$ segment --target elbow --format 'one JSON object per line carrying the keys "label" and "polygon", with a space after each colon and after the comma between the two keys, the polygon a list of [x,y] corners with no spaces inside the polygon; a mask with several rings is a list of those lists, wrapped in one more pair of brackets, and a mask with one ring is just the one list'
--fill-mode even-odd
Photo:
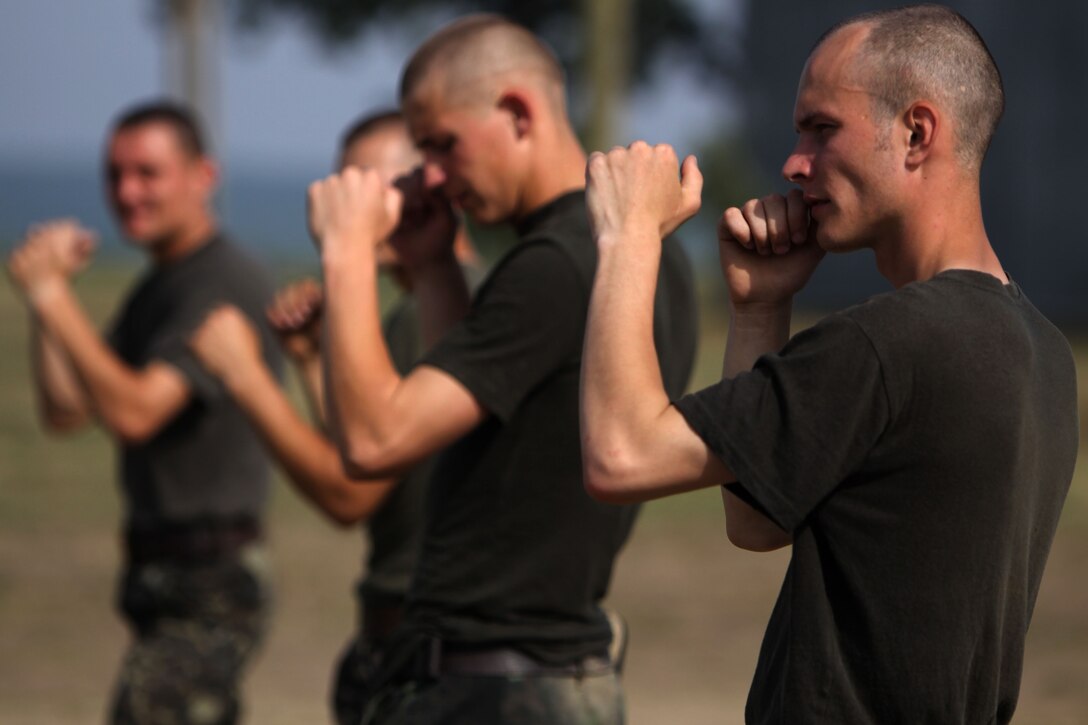
{"label": "elbow", "polygon": [[365,513],[345,507],[333,505],[325,510],[326,517],[333,525],[342,530],[349,530],[368,518]]}
{"label": "elbow", "polygon": [[635,466],[625,457],[619,454],[601,455],[590,446],[583,446],[583,479],[585,490],[590,497],[602,503],[625,504],[637,502],[641,500],[637,495],[634,483]]}
{"label": "elbow", "polygon": [[144,444],[154,437],[159,432],[159,424],[146,417],[133,414],[118,414],[104,420],[105,427],[119,440],[125,445],[132,446]]}
{"label": "elbow", "polygon": [[366,480],[386,477],[393,472],[393,457],[388,449],[365,440],[352,439],[348,441],[340,447],[341,461],[344,472],[351,478],[361,482]]}

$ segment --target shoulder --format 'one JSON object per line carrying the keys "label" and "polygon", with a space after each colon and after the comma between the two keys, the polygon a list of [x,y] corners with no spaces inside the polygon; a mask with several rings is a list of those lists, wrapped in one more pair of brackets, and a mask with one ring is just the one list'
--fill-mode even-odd
{"label": "shoulder", "polygon": [[[478,297],[482,300],[502,289],[509,293],[520,290],[527,294],[541,293],[570,294],[572,289],[580,290],[587,302],[595,267],[595,250],[591,249],[593,254],[592,263],[587,263],[585,252],[577,252],[568,245],[550,237],[534,236],[520,242],[498,261],[478,292]],[[587,246],[592,247],[592,241],[587,239]]]}
{"label": "shoulder", "polygon": [[593,239],[586,209],[584,191],[575,191],[562,196],[537,213],[537,218],[522,229],[520,246],[525,252],[536,245],[545,245],[557,253],[565,255],[570,264],[574,266],[582,279],[591,284],[597,261],[596,245]]}
{"label": "shoulder", "polygon": [[218,268],[225,274],[230,273],[252,275],[256,281],[263,282],[269,277],[269,271],[267,265],[262,261],[247,247],[239,243],[226,234],[222,234],[210,244],[207,259],[208,265]]}
{"label": "shoulder", "polygon": [[267,265],[256,257],[254,253],[225,234],[221,234],[210,243],[205,254],[201,257],[195,271],[201,278],[202,285],[215,290],[216,295],[239,304],[247,302],[263,306],[271,297],[274,292],[271,272]]}

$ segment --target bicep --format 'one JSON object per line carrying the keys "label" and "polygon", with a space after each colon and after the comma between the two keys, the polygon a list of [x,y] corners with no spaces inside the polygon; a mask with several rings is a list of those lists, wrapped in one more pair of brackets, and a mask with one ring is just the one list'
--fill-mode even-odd
{"label": "bicep", "polygon": [[422,459],[430,453],[438,451],[475,428],[488,416],[488,412],[465,386],[453,376],[438,368],[427,365],[419,365],[403,380],[402,387],[396,397],[398,405],[417,411],[411,418],[411,430],[408,437],[417,441],[419,455],[412,458]]}
{"label": "bicep", "polygon": [[640,424],[637,420],[625,433],[625,441],[614,446],[604,442],[584,441],[583,466],[587,490],[596,499],[613,503],[631,503],[645,501],[735,481],[734,474],[694,431],[676,408],[671,404]]}
{"label": "bicep", "polygon": [[429,365],[419,365],[406,377],[402,378],[388,404],[389,417],[397,421],[388,437],[379,447],[368,453],[346,456],[344,463],[350,476],[364,478],[400,473],[422,460],[440,451],[472,430],[487,418],[490,413],[462,383],[445,371]]}
{"label": "bicep", "polygon": [[133,383],[127,394],[129,401],[116,424],[118,434],[131,442],[140,442],[153,436],[178,415],[189,402],[192,396],[190,384],[180,370],[169,363],[154,361],[135,373]]}

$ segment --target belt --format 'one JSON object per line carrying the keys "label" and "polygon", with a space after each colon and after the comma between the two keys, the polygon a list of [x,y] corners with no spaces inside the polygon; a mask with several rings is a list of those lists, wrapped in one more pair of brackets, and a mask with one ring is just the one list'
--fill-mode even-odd
{"label": "belt", "polygon": [[604,674],[614,671],[613,664],[607,657],[592,655],[584,657],[576,662],[564,665],[545,664],[517,650],[510,648],[492,648],[481,650],[451,651],[443,648],[437,659],[437,675],[518,676],[549,676],[580,677]]}
{"label": "belt", "polygon": [[241,517],[234,519],[212,519],[193,522],[165,524],[153,527],[129,527],[125,533],[125,549],[130,561],[137,564],[164,561],[183,563],[198,563],[228,557],[236,553],[246,545],[262,538],[261,526],[257,519],[250,517]]}

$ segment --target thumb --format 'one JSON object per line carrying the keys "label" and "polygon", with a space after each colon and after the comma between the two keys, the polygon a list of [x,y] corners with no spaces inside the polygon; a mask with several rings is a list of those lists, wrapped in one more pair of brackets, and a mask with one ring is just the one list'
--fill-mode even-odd
{"label": "thumb", "polygon": [[671,217],[664,222],[660,231],[663,237],[673,233],[680,226],[697,213],[701,206],[701,195],[703,184],[703,177],[698,168],[696,158],[692,155],[688,155],[685,159],[681,168],[680,191],[680,200],[677,208]]}
{"label": "thumb", "polygon": [[683,218],[689,218],[697,212],[701,206],[701,197],[704,181],[703,175],[698,167],[697,158],[693,155],[688,155],[684,160],[681,169],[681,210]]}
{"label": "thumb", "polygon": [[405,197],[403,191],[395,186],[391,185],[384,187],[383,204],[387,217],[394,228],[398,225],[400,220],[405,201]]}

